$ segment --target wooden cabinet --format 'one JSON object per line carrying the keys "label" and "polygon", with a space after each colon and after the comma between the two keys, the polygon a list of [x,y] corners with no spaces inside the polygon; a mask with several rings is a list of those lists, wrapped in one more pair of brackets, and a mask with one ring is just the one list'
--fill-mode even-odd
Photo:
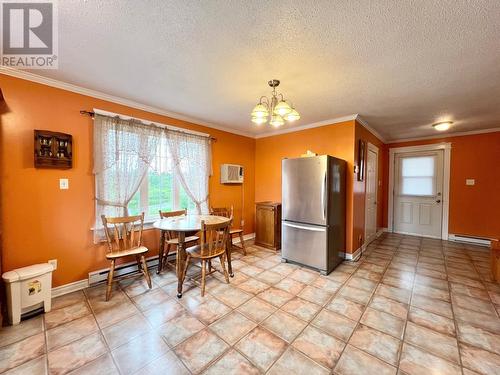
{"label": "wooden cabinet", "polygon": [[34,130],[34,164],[35,168],[72,169],[72,137],[70,134],[41,130]]}
{"label": "wooden cabinet", "polygon": [[256,230],[255,245],[261,246],[275,250],[279,250],[281,247],[281,203],[275,202],[258,202],[256,205]]}

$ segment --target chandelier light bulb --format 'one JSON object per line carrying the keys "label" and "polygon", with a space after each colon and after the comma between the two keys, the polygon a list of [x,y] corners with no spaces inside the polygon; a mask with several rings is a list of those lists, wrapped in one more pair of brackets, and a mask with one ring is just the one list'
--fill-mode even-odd
{"label": "chandelier light bulb", "polygon": [[272,89],[271,96],[262,96],[257,104],[253,109],[251,113],[251,121],[257,125],[259,125],[269,122],[274,127],[279,127],[285,124],[285,121],[290,122],[296,121],[300,119],[300,114],[284,99],[284,95],[276,90],[280,83],[279,80],[274,79],[267,82]]}
{"label": "chandelier light bulb", "polygon": [[270,122],[269,122],[272,126],[277,127],[281,126],[284,124],[284,120],[281,116],[277,115],[273,115],[271,118]]}
{"label": "chandelier light bulb", "polygon": [[286,101],[283,100],[279,102],[274,109],[274,114],[277,114],[283,117],[284,116],[291,112],[292,109],[291,108]]}
{"label": "chandelier light bulb", "polygon": [[258,125],[259,125],[263,124],[267,122],[267,116],[263,117],[252,117],[251,120],[254,123]]}
{"label": "chandelier light bulb", "polygon": [[263,118],[268,116],[268,111],[266,107],[263,104],[259,103],[254,108],[251,114],[253,116],[251,117],[256,117]]}
{"label": "chandelier light bulb", "polygon": [[291,112],[286,115],[285,118],[286,121],[292,122],[300,119],[300,115],[296,110],[292,108]]}

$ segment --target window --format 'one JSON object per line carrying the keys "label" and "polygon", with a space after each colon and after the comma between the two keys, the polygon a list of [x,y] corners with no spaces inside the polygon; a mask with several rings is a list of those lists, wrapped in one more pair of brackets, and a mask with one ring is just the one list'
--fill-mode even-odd
{"label": "window", "polygon": [[435,162],[436,164],[436,157],[432,155],[426,155],[428,156],[408,157],[402,157],[400,160],[400,173],[401,177],[400,184],[400,195],[426,196],[431,196],[435,195],[436,187]]}
{"label": "window", "polygon": [[97,244],[103,237],[101,214],[109,217],[139,214],[144,211],[147,222],[158,219],[158,211],[183,209],[200,214],[208,212],[208,183],[211,170],[211,154],[210,139],[208,135],[185,131],[170,127],[151,124],[134,119],[117,116],[103,115],[96,113],[94,119],[94,143],[95,202],[96,206],[94,240]]}
{"label": "window", "polygon": [[128,205],[128,211],[130,215],[136,215],[144,212],[146,221],[158,220],[159,215],[159,210],[166,211],[186,209],[192,212],[195,208],[195,204],[189,197],[180,183],[174,167],[167,140],[163,137],[158,144],[158,150],[138,190],[131,200]]}

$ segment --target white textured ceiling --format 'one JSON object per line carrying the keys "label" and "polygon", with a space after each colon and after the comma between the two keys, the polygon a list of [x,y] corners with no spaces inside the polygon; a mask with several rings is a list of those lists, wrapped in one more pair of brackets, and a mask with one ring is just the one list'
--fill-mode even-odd
{"label": "white textured ceiling", "polygon": [[274,77],[282,81],[281,90],[296,106],[303,118],[293,126],[308,124],[358,113],[387,140],[434,135],[431,124],[442,118],[455,120],[454,132],[500,127],[500,0],[406,0],[266,1],[262,0],[242,1],[175,1],[59,0],[59,70],[33,72],[41,75],[249,133],[264,133],[271,130],[269,125],[257,127],[250,122],[249,113],[259,97],[270,93],[267,81]]}

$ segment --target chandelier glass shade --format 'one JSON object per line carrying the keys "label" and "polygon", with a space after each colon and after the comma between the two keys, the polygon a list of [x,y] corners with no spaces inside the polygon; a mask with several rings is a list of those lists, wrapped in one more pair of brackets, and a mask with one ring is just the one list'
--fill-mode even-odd
{"label": "chandelier glass shade", "polygon": [[275,127],[281,126],[287,122],[292,122],[300,119],[300,115],[284,98],[282,94],[276,92],[276,87],[280,84],[280,80],[272,80],[267,83],[273,88],[271,97],[262,96],[259,101],[259,102],[253,109],[251,115],[251,119],[255,124],[260,125],[269,121],[269,124]]}

